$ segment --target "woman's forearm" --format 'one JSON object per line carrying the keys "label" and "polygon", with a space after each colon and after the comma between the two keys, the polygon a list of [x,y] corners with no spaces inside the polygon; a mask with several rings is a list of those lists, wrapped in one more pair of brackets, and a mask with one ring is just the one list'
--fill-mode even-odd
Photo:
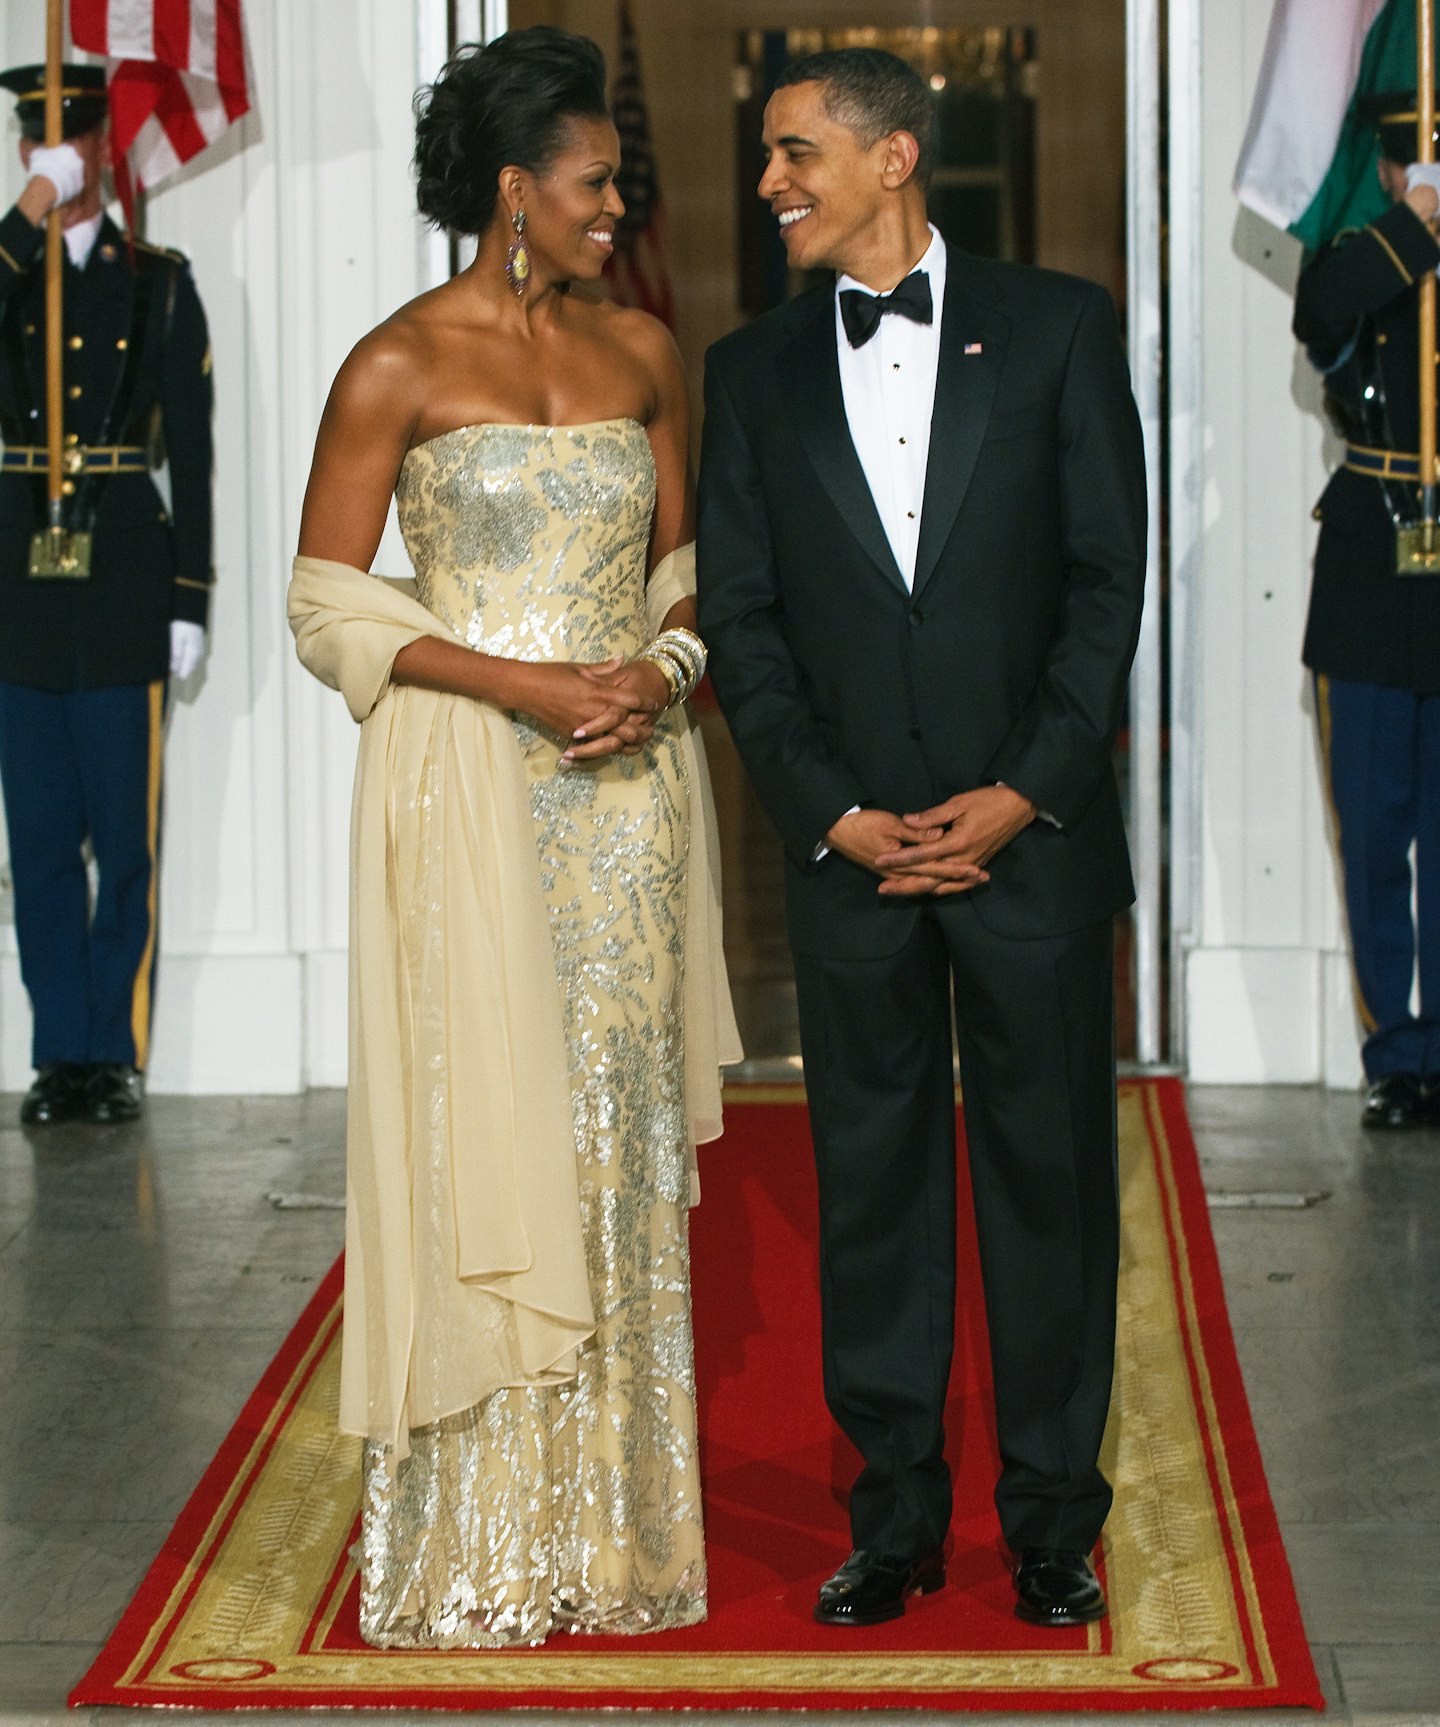
{"label": "woman's forearm", "polygon": [[436,637],[421,637],[400,650],[392,665],[391,680],[397,684],[407,684],[481,700],[509,710],[521,706],[526,672],[530,669],[525,662],[484,654]]}
{"label": "woman's forearm", "polygon": [[684,628],[694,633],[698,631],[696,604],[692,597],[688,596],[680,600],[667,611],[662,622],[662,629]]}

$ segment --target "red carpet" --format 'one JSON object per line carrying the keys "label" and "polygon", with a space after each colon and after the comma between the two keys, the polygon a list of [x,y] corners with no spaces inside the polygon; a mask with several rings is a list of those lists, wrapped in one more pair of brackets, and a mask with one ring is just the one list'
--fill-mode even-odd
{"label": "red carpet", "polygon": [[706,1481],[712,1617],[704,1627],[642,1639],[560,1638],[533,1652],[380,1653],[358,1640],[355,1575],[347,1557],[358,1506],[358,1445],[335,1434],[339,1273],[333,1269],[272,1364],[72,1703],[225,1707],[702,1707],[1100,1710],[1321,1705],[1231,1341],[1180,1084],[1162,1079],[1121,1086],[1125,1237],[1117,1388],[1105,1463],[1118,1492],[1102,1555],[1113,1615],[1098,1627],[1044,1634],[1017,1621],[990,1495],[996,1470],[973,1238],[963,1222],[961,1318],[949,1431],[958,1484],[949,1586],[891,1624],[848,1634],[812,1624],[814,1589],[848,1549],[843,1501],[856,1459],[832,1430],[819,1386],[813,1175],[799,1090],[747,1088],[727,1098],[727,1138],[704,1152],[705,1201],[694,1215],[695,1313]]}

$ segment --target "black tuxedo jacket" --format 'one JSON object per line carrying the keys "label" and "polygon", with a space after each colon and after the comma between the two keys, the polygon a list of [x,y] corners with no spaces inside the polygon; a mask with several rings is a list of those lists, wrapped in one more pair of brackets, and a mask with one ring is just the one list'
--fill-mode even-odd
{"label": "black tuxedo jacket", "polygon": [[1142,610],[1146,538],[1143,445],[1112,306],[1102,288],[1058,273],[976,259],[950,246],[924,505],[913,595],[897,569],[846,426],[830,287],[809,293],[728,336],[708,350],[698,529],[699,614],[715,688],[743,761],[785,842],[791,942],[802,952],[861,958],[895,952],[910,934],[919,908],[879,896],[875,877],[835,855],[811,861],[829,826],[852,805],[916,811],[961,791],[1001,780],[1027,795],[1060,825],[1035,821],[990,863],[991,881],[968,897],[994,932],[1018,938],[1058,934],[1113,915],[1134,896],[1111,758]]}

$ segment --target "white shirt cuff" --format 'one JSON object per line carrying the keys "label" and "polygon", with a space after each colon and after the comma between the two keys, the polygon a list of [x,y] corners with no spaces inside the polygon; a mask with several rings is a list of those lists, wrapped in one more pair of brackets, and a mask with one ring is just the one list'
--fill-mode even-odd
{"label": "white shirt cuff", "polygon": [[[819,863],[830,854],[831,849],[827,843],[822,840],[815,849],[810,860],[812,864]],[[844,816],[858,812],[862,806],[855,804],[842,814],[842,817],[836,819],[844,819]]]}

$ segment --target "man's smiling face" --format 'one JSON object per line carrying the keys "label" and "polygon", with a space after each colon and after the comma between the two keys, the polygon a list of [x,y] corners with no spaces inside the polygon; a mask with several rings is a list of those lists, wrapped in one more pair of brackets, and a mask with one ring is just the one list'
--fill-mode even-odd
{"label": "man's smiling face", "polygon": [[776,214],[790,264],[797,269],[832,268],[842,272],[864,251],[884,201],[883,174],[888,140],[881,138],[867,149],[856,134],[826,113],[822,84],[807,82],[777,89],[766,106],[762,136],[768,163],[757,190]]}

